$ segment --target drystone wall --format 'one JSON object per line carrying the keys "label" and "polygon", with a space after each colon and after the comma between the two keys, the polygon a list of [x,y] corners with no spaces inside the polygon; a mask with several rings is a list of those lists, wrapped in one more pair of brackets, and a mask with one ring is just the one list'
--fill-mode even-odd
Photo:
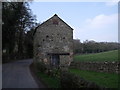
{"label": "drystone wall", "polygon": [[120,69],[119,65],[120,67],[120,62],[119,61],[117,62],[72,62],[70,68],[74,68],[82,70],[87,70],[91,71],[104,72],[115,73],[119,73],[120,75]]}

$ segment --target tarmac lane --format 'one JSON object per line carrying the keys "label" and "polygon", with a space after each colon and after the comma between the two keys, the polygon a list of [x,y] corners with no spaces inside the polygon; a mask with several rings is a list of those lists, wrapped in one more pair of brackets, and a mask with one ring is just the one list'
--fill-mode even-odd
{"label": "tarmac lane", "polygon": [[9,63],[3,64],[2,67],[2,88],[42,88],[42,84],[41,87],[37,84],[35,80],[31,74],[29,67],[32,62],[32,59],[28,59],[30,60],[21,60]]}

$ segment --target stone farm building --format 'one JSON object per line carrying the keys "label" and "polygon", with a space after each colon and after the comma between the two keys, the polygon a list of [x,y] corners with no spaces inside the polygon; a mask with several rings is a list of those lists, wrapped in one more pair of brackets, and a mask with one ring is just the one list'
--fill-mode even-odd
{"label": "stone farm building", "polygon": [[37,27],[36,28],[34,34],[34,63],[43,62],[47,68],[56,68],[61,67],[59,68],[64,68],[68,67],[73,59],[73,29],[61,19],[55,14],[55,15],[46,21],[41,24]]}

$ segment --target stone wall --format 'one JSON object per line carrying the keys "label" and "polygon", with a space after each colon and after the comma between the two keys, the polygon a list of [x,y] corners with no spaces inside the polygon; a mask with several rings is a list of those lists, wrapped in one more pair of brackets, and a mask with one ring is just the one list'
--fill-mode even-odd
{"label": "stone wall", "polygon": [[46,66],[52,66],[50,65],[52,60],[53,55],[59,55],[60,59],[60,66],[66,67],[64,66],[69,66],[71,61],[73,60],[73,29],[70,27],[61,19],[56,15],[53,16],[53,17],[44,22],[39,26],[36,29],[36,31],[34,35],[34,63],[41,62],[45,63]]}
{"label": "stone wall", "polygon": [[82,70],[87,70],[92,71],[103,72],[116,73],[120,73],[120,67],[119,69],[120,62],[72,62],[70,68],[76,68]]}

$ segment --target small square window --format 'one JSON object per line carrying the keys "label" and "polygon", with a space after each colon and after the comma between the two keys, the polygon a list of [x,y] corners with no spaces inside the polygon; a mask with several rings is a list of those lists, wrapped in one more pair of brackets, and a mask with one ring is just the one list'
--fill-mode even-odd
{"label": "small square window", "polygon": [[58,20],[57,19],[53,19],[53,24],[58,25]]}

